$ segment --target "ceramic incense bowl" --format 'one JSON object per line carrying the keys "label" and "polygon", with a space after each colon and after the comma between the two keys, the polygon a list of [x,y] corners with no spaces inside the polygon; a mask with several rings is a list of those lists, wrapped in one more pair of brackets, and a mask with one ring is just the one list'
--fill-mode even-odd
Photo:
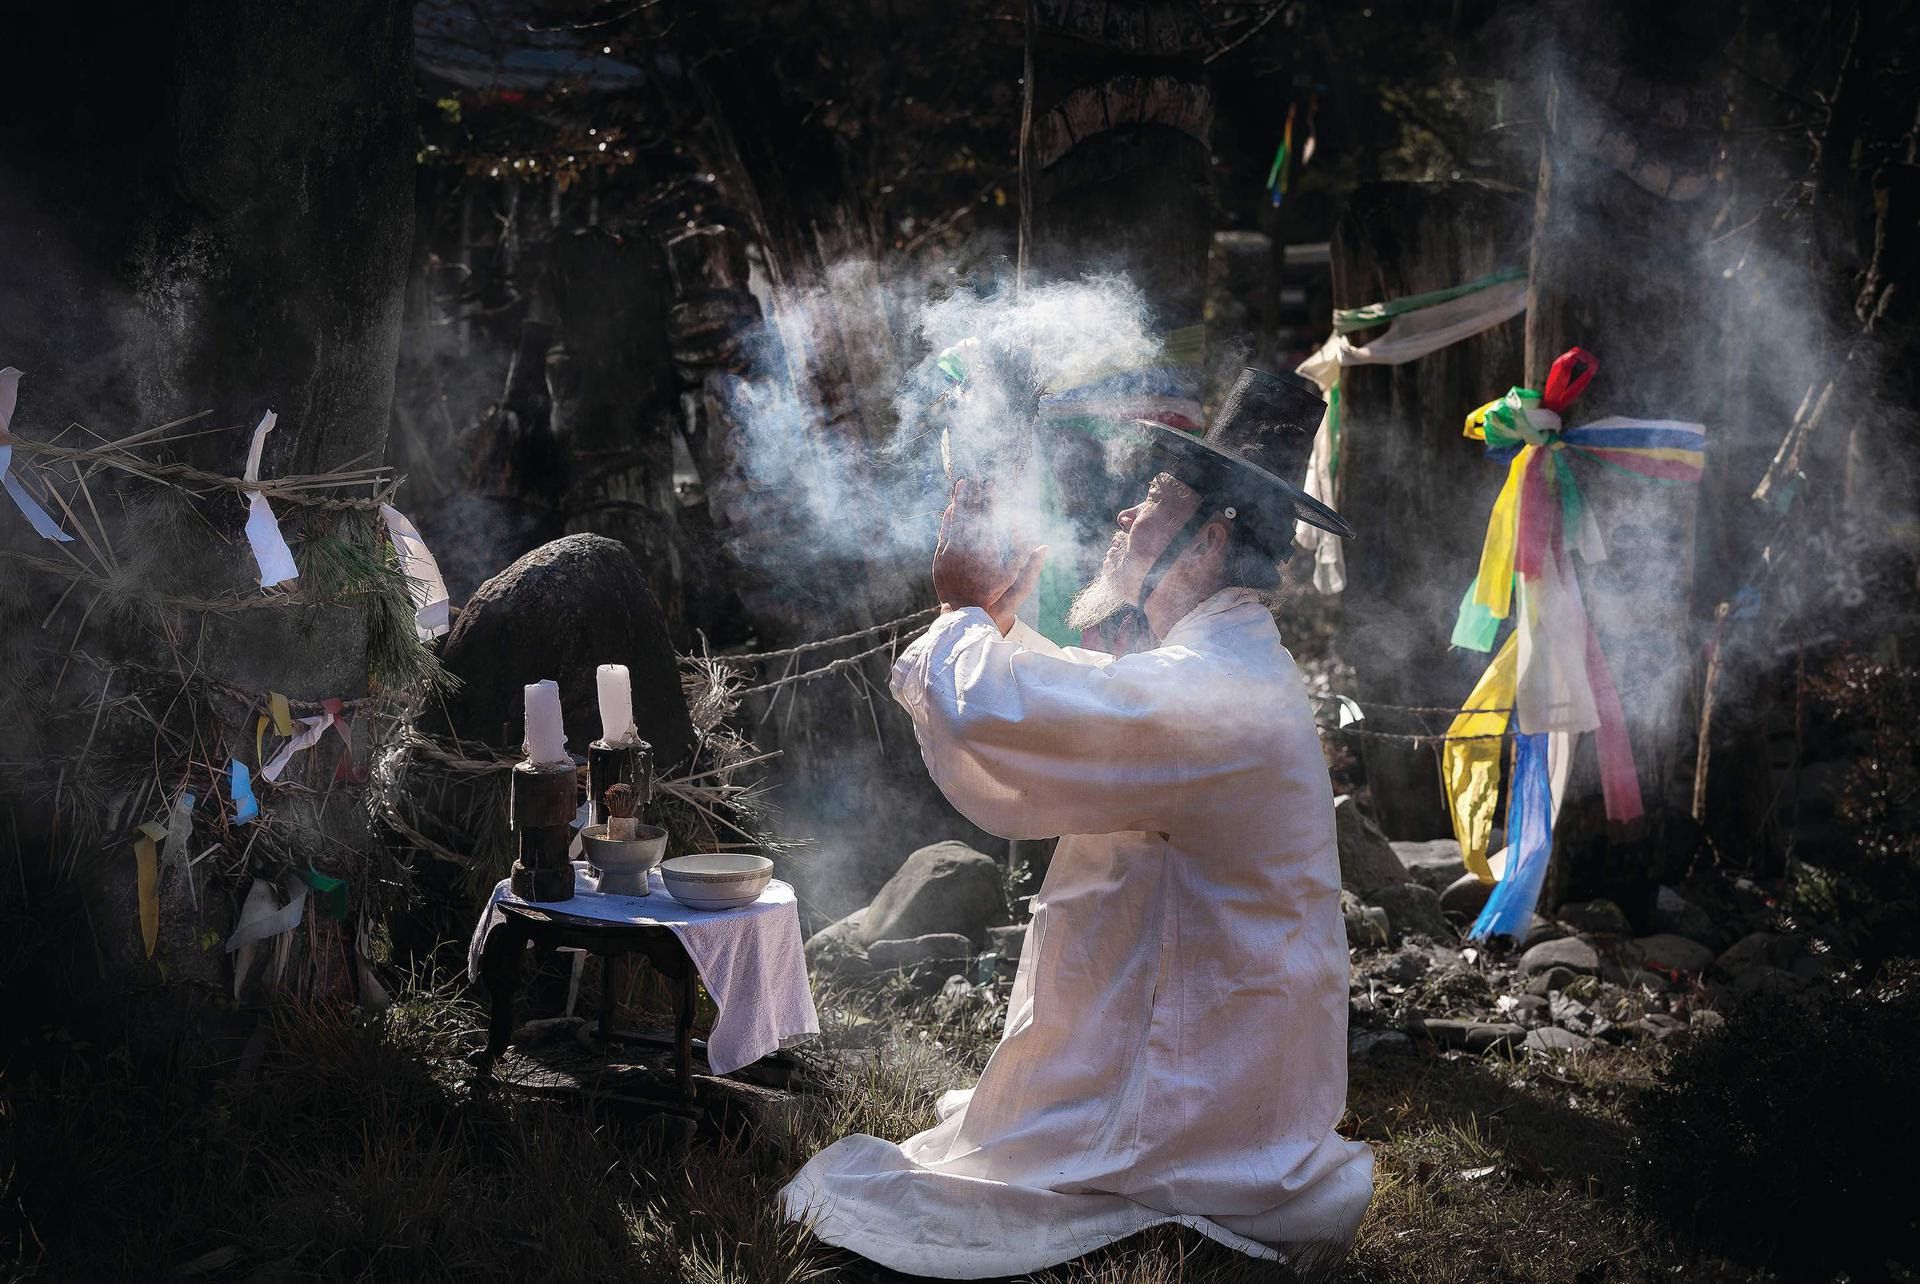
{"label": "ceramic incense bowl", "polygon": [[588,826],[581,830],[582,843],[590,870],[595,876],[597,890],[606,894],[645,896],[649,894],[648,873],[661,859],[667,843],[667,832],[660,827],[644,824],[636,825],[637,838],[631,839],[612,839],[607,836],[608,824],[601,823]]}
{"label": "ceramic incense bowl", "polygon": [[677,900],[691,908],[709,910],[738,908],[755,902],[771,880],[774,863],[766,857],[748,854],[721,853],[682,856],[663,862],[661,871],[666,890]]}

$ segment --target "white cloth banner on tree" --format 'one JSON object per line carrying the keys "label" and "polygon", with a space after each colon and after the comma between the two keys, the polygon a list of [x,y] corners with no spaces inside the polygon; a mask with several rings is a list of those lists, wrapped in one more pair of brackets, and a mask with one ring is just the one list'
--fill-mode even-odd
{"label": "white cloth banner on tree", "polygon": [[273,757],[262,769],[262,774],[268,781],[276,781],[286,768],[295,753],[305,749],[317,742],[334,721],[332,712],[324,712],[319,715],[298,719],[302,728]]}
{"label": "white cloth banner on tree", "polygon": [[[250,493],[248,517],[245,530],[259,569],[259,582],[262,587],[269,587],[297,578],[297,567],[266,496],[257,489]],[[243,480],[250,483],[258,483],[265,436],[277,423],[277,415],[271,409],[264,414],[251,439]]]}
{"label": "white cloth banner on tree", "polygon": [[[1391,303],[1342,312],[1350,330],[1362,319],[1373,325],[1391,317],[1389,330],[1363,347],[1352,344],[1336,318],[1336,331],[1296,372],[1316,383],[1328,401],[1328,408],[1316,433],[1303,487],[1310,496],[1338,508],[1336,469],[1342,413],[1338,392],[1342,370],[1347,366],[1404,364],[1479,334],[1526,312],[1528,283],[1524,276],[1495,282],[1461,295],[1449,290],[1440,293],[1454,295],[1434,304],[1398,310]],[[1296,525],[1295,544],[1314,553],[1314,583],[1322,593],[1339,593],[1345,588],[1343,541],[1303,522]]]}
{"label": "white cloth banner on tree", "polygon": [[437,563],[414,524],[391,505],[382,504],[379,509],[386,524],[403,572],[407,576],[409,593],[416,610],[416,629],[421,642],[446,634],[450,628],[450,604],[448,591]]}
{"label": "white cloth banner on tree", "polygon": [[18,386],[23,372],[15,367],[0,368],[0,484],[32,527],[43,538],[59,542],[68,542],[72,539],[26,490],[11,471],[12,449],[10,443],[10,422],[17,402]]}
{"label": "white cloth banner on tree", "polygon": [[225,952],[235,954],[233,989],[237,999],[252,968],[259,943],[290,932],[302,923],[309,885],[297,875],[289,873],[286,877],[287,900],[283,905],[279,902],[272,884],[259,878],[254,879],[241,911],[239,922],[225,946]]}

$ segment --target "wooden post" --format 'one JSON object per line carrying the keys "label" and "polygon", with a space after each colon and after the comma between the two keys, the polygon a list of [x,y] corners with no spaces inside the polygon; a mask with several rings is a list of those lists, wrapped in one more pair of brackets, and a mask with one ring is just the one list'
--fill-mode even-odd
{"label": "wooden post", "polygon": [[[1449,718],[1394,708],[1457,709],[1486,665],[1486,656],[1450,648],[1451,629],[1462,591],[1472,577],[1504,469],[1486,463],[1483,448],[1461,435],[1466,413],[1522,381],[1524,325],[1519,318],[1402,366],[1355,366],[1342,372],[1341,509],[1358,533],[1345,547],[1348,577],[1337,648],[1355,668],[1355,695],[1367,709],[1366,730],[1397,734],[1444,733]],[[1360,187],[1336,226],[1331,249],[1334,306],[1351,308],[1454,286],[1525,262],[1528,210],[1522,198],[1471,183],[1378,182]],[[1391,839],[1425,839],[1451,836],[1434,746],[1363,736],[1360,743],[1377,820]],[[1361,346],[1379,330],[1351,335]]]}
{"label": "wooden post", "polygon": [[[1568,419],[1569,426],[1613,415],[1705,422],[1711,470],[1719,408],[1715,287],[1701,255],[1718,185],[1715,169],[1726,92],[1716,81],[1720,50],[1737,25],[1717,2],[1670,22],[1646,22],[1643,5],[1568,7],[1561,37],[1570,56],[1551,82],[1536,197],[1526,360],[1528,386],[1540,387],[1554,358],[1576,343],[1596,355],[1601,372]],[[1608,561],[1579,571],[1587,607],[1621,698],[1648,815],[1636,832],[1607,832],[1591,736],[1582,738],[1558,823],[1545,905],[1606,895],[1634,914],[1673,859],[1691,842],[1691,755],[1697,711],[1692,591],[1697,487],[1657,483],[1576,460],[1576,476],[1608,542]]]}
{"label": "wooden post", "polygon": [[517,833],[517,858],[511,870],[511,886],[515,895],[527,901],[551,902],[571,899],[574,888],[573,870],[567,856],[571,836],[569,824],[576,812],[577,775],[572,764],[550,766],[523,762],[513,768],[510,825]]}

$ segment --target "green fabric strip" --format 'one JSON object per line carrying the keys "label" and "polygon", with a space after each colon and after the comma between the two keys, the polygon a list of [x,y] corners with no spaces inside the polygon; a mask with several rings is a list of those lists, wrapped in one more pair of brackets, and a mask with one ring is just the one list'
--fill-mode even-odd
{"label": "green fabric strip", "polygon": [[1502,284],[1527,278],[1526,268],[1507,268],[1460,285],[1351,309],[1336,309],[1333,315],[1333,328],[1338,335],[1379,325],[1395,317],[1434,306]]}
{"label": "green fabric strip", "polygon": [[1478,581],[1477,575],[1467,588],[1460,605],[1455,626],[1450,641],[1453,646],[1484,653],[1491,651],[1502,620],[1493,615],[1489,608],[1475,600]]}

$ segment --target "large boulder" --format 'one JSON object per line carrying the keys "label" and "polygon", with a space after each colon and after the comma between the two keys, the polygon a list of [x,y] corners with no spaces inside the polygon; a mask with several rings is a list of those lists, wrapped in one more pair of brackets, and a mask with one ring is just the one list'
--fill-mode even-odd
{"label": "large boulder", "polygon": [[1392,841],[1390,846],[1412,880],[1441,893],[1467,873],[1459,843],[1453,837],[1423,841]]}
{"label": "large boulder", "polygon": [[1389,885],[1407,882],[1410,876],[1384,834],[1361,810],[1352,795],[1343,795],[1335,799],[1336,830],[1342,885],[1363,896]]}
{"label": "large boulder", "polygon": [[860,944],[871,947],[876,941],[905,939],[937,933],[958,933],[977,945],[985,942],[987,928],[1005,923],[1008,918],[999,864],[990,857],[952,840],[916,850],[874,897],[858,930]]}
{"label": "large boulder", "polygon": [[653,748],[656,772],[667,773],[691,759],[694,734],[663,614],[632,554],[621,543],[596,535],[578,533],[535,548],[481,585],[469,600],[441,650],[442,665],[462,683],[440,702],[445,724],[437,729],[488,746],[513,749],[523,739],[523,686],[549,677],[559,683],[569,750],[581,755],[600,734],[596,669],[600,664],[621,663],[630,668],[636,724]]}

